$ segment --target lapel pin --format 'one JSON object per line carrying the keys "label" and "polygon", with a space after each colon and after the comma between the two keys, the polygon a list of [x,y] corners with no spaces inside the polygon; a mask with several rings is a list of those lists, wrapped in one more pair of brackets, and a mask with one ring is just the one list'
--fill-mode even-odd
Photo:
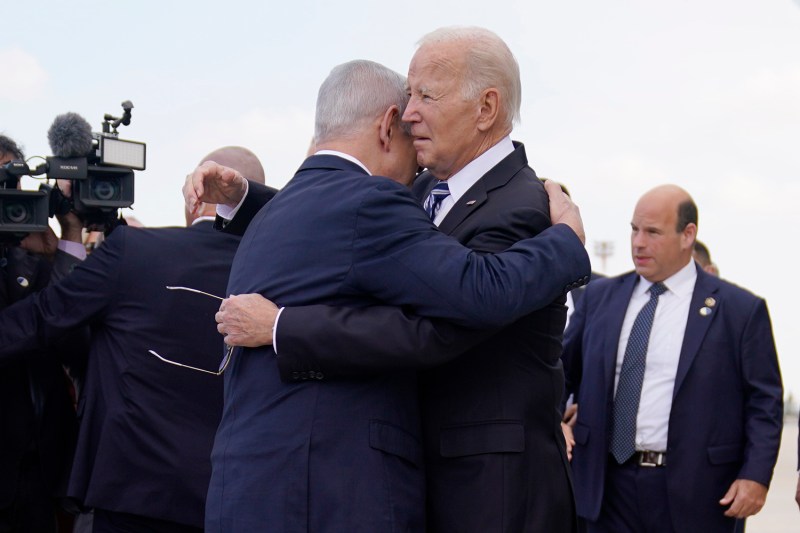
{"label": "lapel pin", "polygon": [[471,201],[467,201],[466,204],[468,206],[470,206],[476,203],[476,200],[469,200]]}
{"label": "lapel pin", "polygon": [[710,315],[712,311],[709,307],[704,307],[699,310],[700,315],[705,317],[706,316]]}
{"label": "lapel pin", "polygon": [[16,281],[21,287],[26,288],[29,286],[29,282],[25,277],[19,276]]}
{"label": "lapel pin", "polygon": [[716,305],[716,301],[713,297],[709,297],[705,299],[705,305],[709,307],[713,307]]}

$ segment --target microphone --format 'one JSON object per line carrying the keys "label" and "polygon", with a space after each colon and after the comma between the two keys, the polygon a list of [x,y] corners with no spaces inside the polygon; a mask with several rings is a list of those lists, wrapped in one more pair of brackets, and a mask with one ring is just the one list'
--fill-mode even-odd
{"label": "microphone", "polygon": [[85,119],[76,113],[69,112],[56,117],[48,132],[48,140],[53,155],[60,158],[72,158],[85,157],[92,151],[93,142],[91,127]]}

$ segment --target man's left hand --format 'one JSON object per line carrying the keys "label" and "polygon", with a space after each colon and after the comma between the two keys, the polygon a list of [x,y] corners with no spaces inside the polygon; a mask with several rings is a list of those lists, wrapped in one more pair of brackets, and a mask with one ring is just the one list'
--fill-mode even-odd
{"label": "man's left hand", "polygon": [[742,519],[753,515],[759,512],[765,503],[767,492],[767,487],[755,481],[743,479],[737,479],[733,483],[723,498],[718,502],[723,506],[731,506],[724,512],[725,516]]}
{"label": "man's left hand", "polygon": [[258,294],[232,295],[223,301],[215,317],[218,324],[218,330],[225,338],[225,343],[230,346],[259,347],[257,346],[271,345],[273,341],[272,336],[273,328],[278,311],[278,307],[271,301]]}

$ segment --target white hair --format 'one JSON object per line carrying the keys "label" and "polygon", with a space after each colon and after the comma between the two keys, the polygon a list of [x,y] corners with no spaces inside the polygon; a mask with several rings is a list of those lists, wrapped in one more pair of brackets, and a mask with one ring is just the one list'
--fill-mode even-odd
{"label": "white hair", "polygon": [[466,70],[462,84],[462,96],[466,99],[476,99],[484,89],[497,88],[505,107],[500,109],[504,116],[505,124],[509,129],[520,120],[520,114],[522,93],[519,66],[511,51],[501,38],[489,30],[479,27],[452,27],[440,28],[423,36],[417,44],[421,46],[457,42],[462,45],[466,60]]}
{"label": "white hair", "polygon": [[366,60],[355,60],[336,66],[330,73],[319,89],[316,107],[315,132],[314,143],[320,143],[339,138],[355,135],[369,122],[382,115],[391,105],[398,105],[400,118],[408,101],[406,78],[400,74],[378,63]]}

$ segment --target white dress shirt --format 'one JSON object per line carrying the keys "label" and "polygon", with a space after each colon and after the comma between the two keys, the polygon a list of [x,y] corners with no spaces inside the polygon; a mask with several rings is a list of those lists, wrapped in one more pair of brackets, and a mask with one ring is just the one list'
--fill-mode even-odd
{"label": "white dress shirt", "polygon": [[[646,363],[637,421],[635,446],[638,451],[645,450],[663,452],[667,449],[668,428],[674,384],[691,302],[697,275],[694,261],[690,260],[686,266],[662,283],[669,289],[659,297],[650,336],[646,358]],[[615,393],[631,329],[637,315],[650,298],[649,289],[652,283],[640,277],[632,295],[621,330],[617,354],[614,389]]]}
{"label": "white dress shirt", "polygon": [[515,150],[509,135],[501,140],[452,176],[446,181],[450,192],[449,196],[442,200],[440,208],[433,222],[438,226],[457,201],[484,175],[506,157]]}

